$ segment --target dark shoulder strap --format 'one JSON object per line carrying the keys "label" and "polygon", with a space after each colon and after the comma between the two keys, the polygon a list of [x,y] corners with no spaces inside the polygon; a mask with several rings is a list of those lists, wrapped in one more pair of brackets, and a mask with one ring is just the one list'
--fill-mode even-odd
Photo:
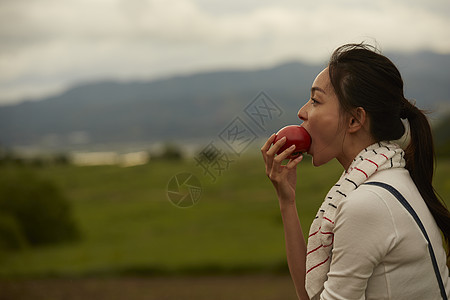
{"label": "dark shoulder strap", "polygon": [[400,192],[390,185],[385,183],[379,182],[368,182],[364,184],[378,186],[384,188],[394,195],[398,200],[412,216],[416,222],[418,226],[422,232],[428,244],[428,248],[433,266],[434,270],[439,286],[441,295],[443,299],[447,300],[447,296],[437,262],[432,246],[431,242],[428,236],[424,226],[420,219],[412,207],[403,196]]}

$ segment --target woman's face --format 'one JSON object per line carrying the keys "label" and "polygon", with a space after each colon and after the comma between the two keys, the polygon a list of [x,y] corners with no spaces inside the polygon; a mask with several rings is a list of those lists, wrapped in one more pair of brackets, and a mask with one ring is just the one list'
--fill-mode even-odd
{"label": "woman's face", "polygon": [[312,140],[311,146],[308,152],[313,158],[313,164],[318,167],[334,158],[339,157],[342,153],[345,134],[344,126],[342,124],[340,105],[338,99],[330,82],[328,68],[325,68],[316,78],[312,84],[310,100],[298,111],[298,116],[303,122],[302,126],[308,131],[311,136]]}

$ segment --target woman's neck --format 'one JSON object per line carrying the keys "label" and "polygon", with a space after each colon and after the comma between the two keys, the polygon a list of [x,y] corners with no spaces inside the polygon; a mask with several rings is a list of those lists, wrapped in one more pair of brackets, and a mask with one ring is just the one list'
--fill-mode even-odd
{"label": "woman's neck", "polygon": [[342,153],[336,158],[347,172],[349,168],[354,159],[362,150],[375,143],[377,141],[370,136],[364,135],[366,136],[354,136],[350,135],[345,138],[343,145]]}

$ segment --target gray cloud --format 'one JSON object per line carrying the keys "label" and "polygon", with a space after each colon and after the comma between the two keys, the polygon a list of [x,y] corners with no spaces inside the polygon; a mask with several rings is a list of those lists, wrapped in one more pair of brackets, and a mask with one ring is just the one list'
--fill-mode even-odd
{"label": "gray cloud", "polygon": [[448,33],[450,26],[450,3],[446,0],[363,1],[359,0],[315,1],[282,0],[277,2],[266,0],[231,1],[215,0],[125,0],[115,1],[93,0],[72,0],[62,1],[46,0],[24,1],[3,1],[0,6],[0,103],[15,101],[24,97],[35,97],[59,90],[75,82],[110,78],[128,79],[133,78],[151,78],[184,72],[226,67],[249,67],[271,64],[288,59],[300,59],[323,62],[333,49],[342,43],[376,40],[384,50],[414,51],[420,49],[428,49],[445,53],[450,52]]}

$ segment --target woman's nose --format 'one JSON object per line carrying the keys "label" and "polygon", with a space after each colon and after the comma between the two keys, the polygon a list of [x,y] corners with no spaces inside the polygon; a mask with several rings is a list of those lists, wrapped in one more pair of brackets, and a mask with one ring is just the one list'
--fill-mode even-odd
{"label": "woman's nose", "polygon": [[303,121],[307,120],[307,108],[308,102],[304,105],[303,105],[298,112],[298,117]]}

